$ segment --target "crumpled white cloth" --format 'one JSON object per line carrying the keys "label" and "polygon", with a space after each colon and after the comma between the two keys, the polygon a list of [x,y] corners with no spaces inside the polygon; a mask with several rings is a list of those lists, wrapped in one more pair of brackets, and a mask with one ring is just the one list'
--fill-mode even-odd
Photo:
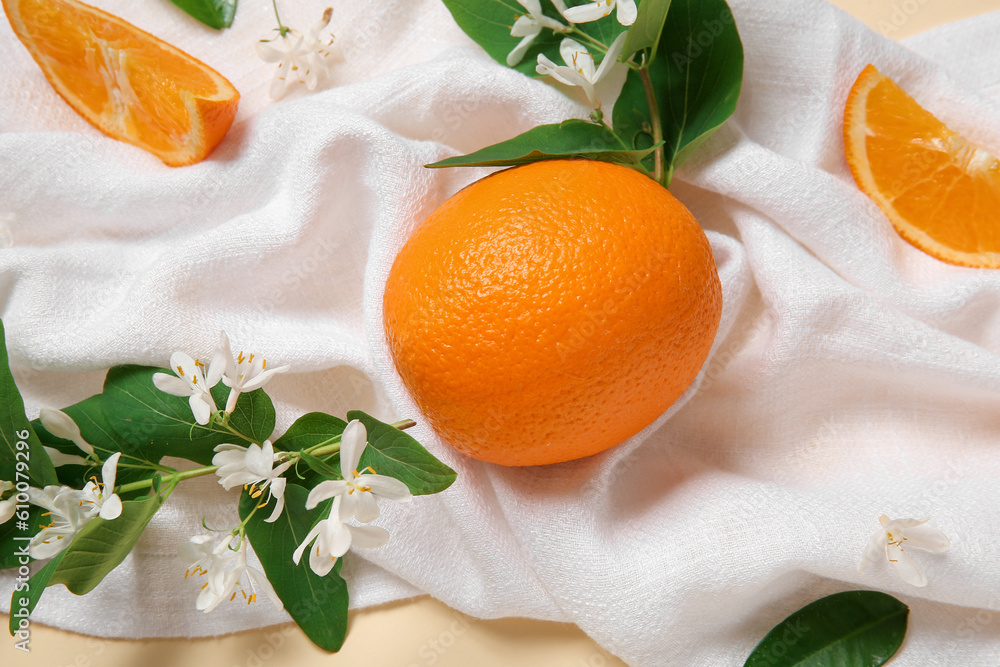
{"label": "crumpled white cloth", "polygon": [[[424,425],[413,433],[460,474],[446,494],[385,507],[380,523],[393,532],[386,548],[352,554],[345,569],[356,608],[426,592],[463,612],[482,617],[518,616],[572,622],[632,666],[741,664],[756,642],[788,613],[828,593],[857,588],[889,591],[910,606],[910,630],[894,665],[995,665],[1000,651],[1000,416],[1000,273],[941,264],[902,241],[876,206],[854,186],[843,156],[841,125],[845,97],[859,70],[872,61],[953,128],[1000,155],[1000,12],[941,28],[899,45],[819,0],[732,1],[746,54],[743,90],[736,115],[682,168],[672,189],[708,230],[724,286],[724,312],[714,351],[695,385],[658,421],[626,443],[590,459],[543,468],[507,469],[466,459],[442,445]],[[204,163],[176,170],[91,128],[57,97],[4,22],[0,26],[0,220],[9,248],[0,250],[0,300],[13,367],[31,417],[44,405],[63,406],[99,392],[105,368],[120,363],[164,364],[173,349],[207,356],[224,328],[237,346],[294,368],[268,386],[279,408],[279,432],[304,411],[364,409],[386,420],[420,416],[392,368],[381,327],[381,294],[390,263],[410,232],[442,201],[486,170],[426,170],[424,163],[494,143],[536,126],[587,112],[563,93],[495,64],[460,32],[439,0],[336,3],[331,25],[345,58],[324,90],[272,103],[266,97],[273,66],[257,60],[252,45],[273,27],[269,3],[241,3],[233,29],[216,34],[164,2],[105,0],[96,3],[187,50],[227,75],[244,94],[236,123],[219,149]],[[77,599],[59,586],[47,591],[33,617],[38,621],[84,633],[122,637],[210,635],[286,620],[266,603],[195,612],[196,591],[175,552],[206,516],[210,526],[232,524],[236,497],[206,477],[182,486],[153,522],[135,552],[90,595]],[[855,566],[880,516],[928,518],[953,541],[947,553],[914,552],[931,579],[923,590],[907,586],[880,561],[858,576]],[[326,3],[283,3],[284,23],[306,30]]]}

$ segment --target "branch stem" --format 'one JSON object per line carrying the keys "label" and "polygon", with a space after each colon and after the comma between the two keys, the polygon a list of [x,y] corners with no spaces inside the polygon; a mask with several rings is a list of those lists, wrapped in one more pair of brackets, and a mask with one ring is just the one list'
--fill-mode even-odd
{"label": "branch stem", "polygon": [[663,137],[662,126],[656,96],[648,69],[642,68],[639,72],[645,91],[650,113],[654,146],[658,145],[654,152],[654,171],[653,178],[662,185],[667,186],[664,182],[664,150],[662,145]]}
{"label": "branch stem", "polygon": [[[218,470],[218,466],[210,465],[183,471],[179,471],[162,476],[162,483],[166,485],[174,485],[184,480],[212,474]],[[340,448],[341,435],[337,435],[304,451],[315,456],[322,456],[338,452]],[[119,486],[115,491],[119,494],[151,488],[153,479],[146,479]],[[390,425],[399,430],[405,430],[416,425],[415,421],[409,419],[396,422]],[[281,452],[283,461],[296,461],[302,457],[296,450],[291,452]]]}

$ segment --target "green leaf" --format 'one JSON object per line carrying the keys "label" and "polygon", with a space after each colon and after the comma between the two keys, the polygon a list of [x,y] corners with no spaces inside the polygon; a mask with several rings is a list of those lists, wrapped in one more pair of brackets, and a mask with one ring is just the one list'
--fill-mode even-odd
{"label": "green leaf", "polygon": [[[230,416],[228,425],[240,433],[250,436],[249,441],[256,442],[261,444],[273,434],[276,418],[275,412],[272,401],[262,389],[258,389],[251,392],[240,394],[233,412]],[[212,390],[213,397],[217,405],[224,408],[231,390],[220,381]],[[235,436],[223,429],[216,429],[223,433],[231,440]]]}
{"label": "green leaf", "polygon": [[[304,415],[297,419],[285,433],[273,443],[275,451],[300,451],[320,445],[331,444],[342,435],[346,422],[334,416],[319,412],[312,412]],[[313,456],[307,456],[302,458],[313,473],[296,466],[295,470],[301,479],[300,484],[310,487],[322,480],[315,479],[315,475],[325,478],[339,479],[340,475],[338,470]],[[335,473],[332,477],[322,471]],[[315,465],[318,460],[320,465]]]}
{"label": "green leaf", "polygon": [[328,444],[335,438],[341,435],[346,425],[345,421],[334,416],[319,412],[313,412],[300,416],[282,436],[273,442],[274,450],[291,451],[298,451],[323,444]]}
{"label": "green leaf", "polygon": [[[340,650],[346,635],[349,598],[346,583],[340,575],[343,558],[339,559],[333,570],[324,577],[317,576],[309,566],[307,553],[297,567],[292,560],[292,553],[302,542],[315,523],[328,513],[331,501],[326,501],[310,512],[303,510],[308,493],[306,489],[296,484],[287,484],[284,495],[288,507],[274,523],[264,523],[265,514],[255,512],[246,525],[246,532],[268,579],[288,612],[313,643],[325,650],[334,652]],[[247,519],[257,503],[244,492],[239,507],[241,518]]]}
{"label": "green leaf", "polygon": [[92,519],[72,540],[69,546],[64,550],[65,554],[48,585],[62,583],[74,594],[83,595],[91,591],[108,574],[121,563],[130,552],[155,514],[173,489],[173,484],[161,493],[144,500],[124,501],[121,515],[114,520],[105,520],[99,517]]}
{"label": "green leaf", "polygon": [[456,472],[436,458],[407,433],[380,421],[361,411],[352,411],[347,414],[349,420],[358,419],[366,427],[369,446],[364,449],[359,465],[359,470],[370,467],[379,474],[394,477],[405,483],[413,495],[422,495],[438,493],[448,488],[457,478]]}
{"label": "green leaf", "polygon": [[26,482],[33,486],[40,487],[58,483],[55,470],[41,443],[26,417],[23,401],[10,370],[5,341],[5,334],[2,322],[0,322],[0,442],[0,480],[17,483]]}
{"label": "green leaf", "polygon": [[[658,52],[648,71],[659,110],[664,146],[665,182],[667,186],[674,171],[688,153],[685,149],[702,141],[719,127],[735,110],[742,82],[743,58],[742,44],[731,12],[725,0],[672,0],[658,47]],[[630,147],[638,150],[653,143],[651,133],[652,123],[645,89],[639,72],[630,69],[621,94],[613,111],[613,123],[616,132]]]}
{"label": "green leaf", "polygon": [[325,478],[334,480],[343,479],[340,472],[322,460],[304,451],[300,452],[302,459],[311,469]]}
{"label": "green leaf", "polygon": [[[20,550],[28,544],[27,538],[33,537],[40,529],[40,525],[51,522],[42,515],[44,509],[35,505],[22,504],[13,518],[4,524],[0,524],[0,569],[14,568],[27,563],[20,562],[24,555]],[[27,528],[19,524],[23,521]]]}
{"label": "green leaf", "polygon": [[[135,451],[148,460],[156,462],[166,455],[184,458],[203,465],[209,465],[214,454],[213,447],[225,443],[247,445],[253,442],[261,442],[273,433],[275,418],[273,404],[262,390],[241,394],[229,423],[232,428],[250,437],[239,437],[218,424],[199,425],[194,418],[187,398],[174,396],[161,391],[153,385],[152,377],[156,372],[170,373],[164,369],[130,365],[114,367],[108,372],[100,405],[112,429]],[[229,390],[220,384],[211,390],[216,403],[224,406]]]}
{"label": "green leaf", "polygon": [[[136,448],[118,436],[107,420],[101,407],[101,396],[97,395],[62,409],[79,427],[83,439],[92,445],[101,459],[105,460],[114,453],[120,451],[126,459],[133,457],[137,459],[146,460]],[[31,423],[42,444],[67,454],[84,455],[73,442],[52,435],[43,426],[39,418]],[[80,465],[66,465],[56,468],[59,483],[78,488],[94,473],[94,468]],[[153,471],[135,468],[119,467],[116,480],[117,484],[121,485],[149,478]]]}
{"label": "green leaf", "polygon": [[578,119],[570,119],[558,124],[538,126],[518,136],[467,155],[449,158],[426,166],[433,168],[460,166],[511,166],[549,159],[580,157],[610,162],[633,167],[639,165],[645,156],[652,152],[653,146],[638,151],[627,147],[606,127]]}
{"label": "green leaf", "polygon": [[[506,65],[507,56],[522,39],[511,36],[510,31],[517,18],[528,12],[515,0],[443,0],[445,4],[461,29],[499,63]],[[534,39],[531,46],[515,69],[531,76],[536,76],[537,55],[541,53],[558,64],[563,62],[559,52],[559,45],[567,35],[546,29]],[[625,29],[612,15],[602,20],[576,25],[578,29],[606,47]],[[567,25],[565,21],[549,0],[542,0],[543,13]],[[587,47],[598,54],[604,52],[588,43]],[[578,37],[576,41],[587,42]],[[598,65],[601,58],[596,57]]]}
{"label": "green leaf", "polygon": [[14,611],[25,607],[29,614],[38,602],[43,588],[61,583],[74,594],[81,595],[88,593],[102,581],[104,577],[120,564],[131,551],[151,519],[175,486],[176,482],[162,493],[142,501],[123,501],[121,515],[114,520],[105,520],[99,517],[93,518],[49,564],[33,576],[29,582],[31,594],[26,605],[21,605],[16,591],[12,602],[12,628]]}
{"label": "green leaf", "polygon": [[230,27],[234,18],[237,4],[237,0],[171,0],[171,2],[191,16],[204,24],[217,30]]}
{"label": "green leaf", "polygon": [[672,0],[644,0],[639,4],[637,18],[630,27],[626,37],[621,56],[623,60],[627,60],[629,56],[643,49],[652,48],[648,60],[654,60],[665,20]]}
{"label": "green leaf", "polygon": [[13,637],[18,628],[20,619],[27,619],[35,607],[55,571],[59,566],[66,553],[65,550],[58,554],[24,583],[18,582],[11,598],[9,628],[10,633]]}
{"label": "green leaf", "polygon": [[810,604],[789,616],[766,635],[747,659],[744,667],[876,667],[885,663],[895,654],[903,640],[907,625],[908,607],[887,594],[871,591],[849,591],[828,596]]}

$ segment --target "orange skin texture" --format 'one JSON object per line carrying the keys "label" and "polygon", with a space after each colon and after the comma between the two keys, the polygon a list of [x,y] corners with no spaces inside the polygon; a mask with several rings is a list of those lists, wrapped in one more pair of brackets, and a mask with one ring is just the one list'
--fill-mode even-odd
{"label": "orange skin texture", "polygon": [[626,167],[590,160],[553,160],[528,164],[499,172],[470,185],[441,205],[413,234],[394,261],[384,292],[384,321],[389,347],[402,380],[430,424],[447,443],[477,459],[513,467],[568,461],[598,453],[635,434],[662,414],[689,387],[710,351],[721,316],[721,287],[708,239],[689,211],[658,183]]}
{"label": "orange skin texture", "polygon": [[868,65],[859,75],[848,97],[844,121],[845,157],[858,187],[882,209],[900,235],[914,246],[940,260],[954,264],[980,268],[1000,268],[1000,161],[946,126],[872,65]]}
{"label": "orange skin texture", "polygon": [[75,0],[2,0],[4,10],[16,35],[22,41],[56,92],[76,111],[104,134],[147,150],[171,166],[189,165],[205,158],[223,139],[236,115],[240,95],[228,80],[199,60],[115,16]]}

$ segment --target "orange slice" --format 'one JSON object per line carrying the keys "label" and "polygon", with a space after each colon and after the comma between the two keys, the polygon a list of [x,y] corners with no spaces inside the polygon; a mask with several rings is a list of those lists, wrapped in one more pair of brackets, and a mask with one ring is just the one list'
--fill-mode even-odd
{"label": "orange slice", "polygon": [[1,0],[14,32],[27,48],[52,86],[78,113],[108,136],[140,146],[171,166],[191,164],[205,158],[222,139],[236,115],[239,94],[229,81],[200,61],[113,15],[73,0]]}
{"label": "orange slice", "polygon": [[844,121],[845,152],[850,169],[860,189],[875,201],[886,214],[900,235],[916,247],[943,261],[971,267],[1000,268],[1000,164],[996,158],[949,129],[873,66],[869,64],[860,74],[848,97]]}

